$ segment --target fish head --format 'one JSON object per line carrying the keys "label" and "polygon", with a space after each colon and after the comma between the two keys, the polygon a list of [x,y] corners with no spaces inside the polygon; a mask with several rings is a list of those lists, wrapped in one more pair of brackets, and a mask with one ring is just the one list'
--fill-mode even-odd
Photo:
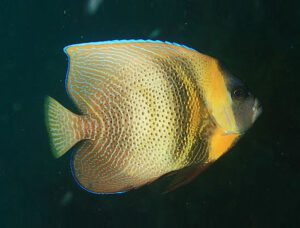
{"label": "fish head", "polygon": [[233,114],[237,131],[241,134],[248,130],[256,120],[262,111],[262,107],[258,99],[252,94],[248,88],[245,83],[244,83],[239,79],[231,74],[222,64],[219,64],[221,70],[223,74],[224,79],[228,93],[228,97],[230,97],[229,101]]}
{"label": "fish head", "polygon": [[236,77],[231,74],[219,61],[213,59],[207,72],[204,82],[204,99],[206,102],[208,109],[216,123],[223,131],[226,134],[243,134],[255,121],[262,111],[262,108],[257,98],[252,94],[244,83]]}

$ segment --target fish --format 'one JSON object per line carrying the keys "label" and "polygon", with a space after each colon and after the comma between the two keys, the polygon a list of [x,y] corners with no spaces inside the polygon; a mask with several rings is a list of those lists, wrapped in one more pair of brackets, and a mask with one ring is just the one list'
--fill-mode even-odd
{"label": "fish", "polygon": [[68,68],[65,82],[68,95],[78,110],[75,114],[48,95],[45,100],[45,121],[49,136],[51,151],[55,158],[59,158],[73,148],[70,164],[73,177],[80,187],[91,193],[100,194],[114,194],[127,192],[153,182],[168,174],[175,176],[167,189],[172,190],[191,181],[207,167],[226,153],[253,124],[262,111],[260,103],[249,91],[244,83],[228,71],[220,61],[184,45],[163,41],[141,40],[117,40],[69,45],[63,49],[68,58]]}

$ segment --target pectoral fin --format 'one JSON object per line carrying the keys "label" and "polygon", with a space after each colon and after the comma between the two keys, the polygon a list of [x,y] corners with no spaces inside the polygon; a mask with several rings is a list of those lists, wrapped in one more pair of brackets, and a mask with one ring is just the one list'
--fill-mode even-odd
{"label": "pectoral fin", "polygon": [[172,191],[182,186],[187,184],[197,177],[200,173],[208,167],[210,163],[206,163],[204,164],[200,164],[190,167],[185,168],[175,172],[173,175],[173,179],[171,181],[167,186],[166,190],[162,193],[167,193]]}

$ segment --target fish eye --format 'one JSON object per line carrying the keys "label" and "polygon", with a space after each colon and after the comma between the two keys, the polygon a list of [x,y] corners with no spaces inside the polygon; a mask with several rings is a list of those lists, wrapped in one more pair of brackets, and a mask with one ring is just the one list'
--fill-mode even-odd
{"label": "fish eye", "polygon": [[238,87],[234,89],[231,96],[233,97],[231,98],[238,99],[243,99],[247,98],[249,94],[245,88],[241,87]]}

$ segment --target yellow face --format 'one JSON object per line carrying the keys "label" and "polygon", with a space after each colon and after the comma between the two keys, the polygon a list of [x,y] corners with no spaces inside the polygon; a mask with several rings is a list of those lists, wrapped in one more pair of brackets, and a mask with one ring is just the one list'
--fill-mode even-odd
{"label": "yellow face", "polygon": [[213,58],[208,66],[208,70],[203,88],[204,92],[204,97],[209,111],[219,127],[223,130],[225,134],[242,134],[252,125],[259,115],[262,110],[258,101],[247,89],[245,85],[239,80],[233,76],[216,60]]}
{"label": "yellow face", "polygon": [[207,63],[201,79],[201,88],[203,92],[203,97],[210,114],[215,123],[216,127],[213,131],[209,141],[210,145],[208,161],[214,161],[230,149],[237,140],[255,121],[261,112],[261,108],[257,99],[250,93],[242,82],[233,76],[215,59],[208,57],[206,60]]}

